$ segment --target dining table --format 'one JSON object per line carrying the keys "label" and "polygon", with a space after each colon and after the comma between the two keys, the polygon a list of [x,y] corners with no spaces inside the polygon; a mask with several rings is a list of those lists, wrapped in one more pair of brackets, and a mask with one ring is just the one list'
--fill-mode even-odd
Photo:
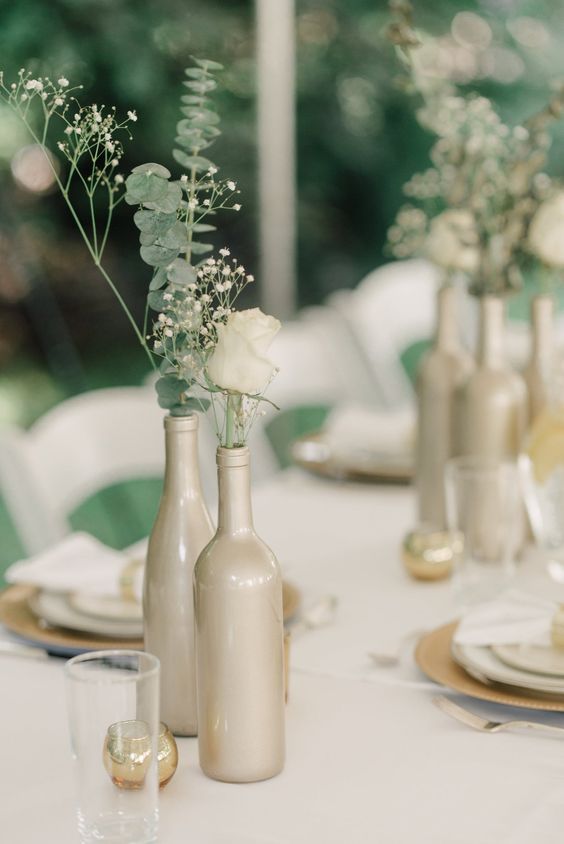
{"label": "dining table", "polygon": [[[528,732],[481,733],[448,717],[433,704],[433,698],[442,693],[478,714],[499,720],[522,717],[564,727],[564,714],[513,709],[447,691],[429,680],[416,666],[409,634],[416,630],[430,630],[457,618],[451,581],[422,582],[411,579],[401,563],[401,539],[415,524],[415,496],[409,486],[343,482],[313,476],[294,466],[255,486],[252,499],[256,531],[277,554],[285,579],[300,590],[302,611],[329,595],[336,599],[336,613],[325,624],[306,629],[297,624],[291,645],[286,727],[286,765],[279,777],[252,784],[229,784],[208,779],[199,768],[197,738],[179,738],[179,768],[160,796],[160,843],[165,844],[454,844],[561,844],[564,828],[564,737]],[[11,844],[72,844],[77,841],[74,786],[65,697],[63,659],[32,660],[0,654],[0,841]],[[369,656],[370,652],[399,652],[398,664],[378,665]]]}

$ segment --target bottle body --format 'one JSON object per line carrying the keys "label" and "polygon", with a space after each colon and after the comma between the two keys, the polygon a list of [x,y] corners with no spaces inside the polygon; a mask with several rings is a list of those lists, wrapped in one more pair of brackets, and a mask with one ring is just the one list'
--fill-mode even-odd
{"label": "bottle body", "polygon": [[197,440],[198,418],[194,415],[186,417],[165,417],[166,461],[164,487],[159,509],[149,541],[143,593],[143,605],[145,650],[157,656],[161,663],[161,718],[177,736],[197,735],[197,723],[193,593],[192,588],[193,568],[198,555],[213,535],[213,526],[202,495],[199,476]]}
{"label": "bottle body", "polygon": [[284,672],[282,582],[278,564],[272,552],[256,534],[252,524],[250,501],[249,454],[247,448],[218,448],[219,508],[217,533],[198,558],[194,572],[194,581],[200,765],[207,776],[227,782],[251,782],[273,777],[283,769],[285,755],[284,714]]}
{"label": "bottle body", "polygon": [[532,300],[531,309],[532,345],[530,359],[523,372],[528,394],[528,409],[529,425],[533,424],[536,419],[546,406],[548,402],[548,390],[553,360],[553,333],[554,305],[552,300],[549,296],[539,295]]}
{"label": "bottle body", "polygon": [[422,361],[417,379],[418,434],[416,464],[416,483],[419,521],[440,530],[446,529],[445,495],[444,490],[444,470],[446,461],[455,454],[455,402],[456,390],[472,371],[474,362],[459,343],[455,306],[455,290],[451,287],[444,287],[438,293],[438,323],[434,346]]}
{"label": "bottle body", "polygon": [[461,389],[459,405],[460,411],[460,451],[463,455],[484,457],[494,459],[517,458],[522,445],[527,423],[527,394],[524,380],[505,363],[503,301],[497,297],[485,296],[480,301],[480,337],[476,369]]}

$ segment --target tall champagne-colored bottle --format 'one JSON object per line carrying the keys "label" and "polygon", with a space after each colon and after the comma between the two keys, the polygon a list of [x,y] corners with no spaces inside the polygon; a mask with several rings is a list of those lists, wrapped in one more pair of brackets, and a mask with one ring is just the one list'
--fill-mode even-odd
{"label": "tall champagne-colored bottle", "polygon": [[251,510],[249,448],[219,448],[217,452],[219,491],[218,531],[198,559],[194,573],[200,766],[208,777],[228,782],[251,782],[273,777],[283,769],[285,754],[282,582],[279,567],[272,552],[254,532]]}
{"label": "tall champagne-colored bottle", "polygon": [[462,388],[460,398],[461,454],[495,459],[516,458],[522,445],[527,423],[527,391],[522,377],[512,370],[506,363],[504,337],[504,303],[499,297],[485,296],[480,301],[480,332],[476,369]]}
{"label": "tall champagne-colored bottle", "polygon": [[470,374],[473,368],[472,358],[460,344],[456,308],[456,290],[451,286],[445,286],[438,292],[438,313],[437,328],[434,345],[422,361],[417,378],[418,430],[416,469],[416,483],[419,520],[437,529],[446,529],[444,483],[444,469],[446,461],[454,455],[454,402],[456,389]]}
{"label": "tall champagne-colored bottle", "polygon": [[523,373],[528,393],[529,425],[533,423],[548,403],[548,387],[553,360],[554,348],[554,306],[551,297],[544,295],[540,295],[533,298],[531,306],[532,345],[530,359]]}
{"label": "tall champagne-colored bottle", "polygon": [[198,450],[198,417],[194,414],[182,417],[167,416],[164,420],[166,451],[164,486],[159,509],[149,541],[143,592],[143,605],[145,650],[157,656],[161,664],[161,718],[176,735],[188,736],[197,734],[197,721],[193,594],[192,583],[194,565],[198,555],[213,535],[213,525],[201,492]]}

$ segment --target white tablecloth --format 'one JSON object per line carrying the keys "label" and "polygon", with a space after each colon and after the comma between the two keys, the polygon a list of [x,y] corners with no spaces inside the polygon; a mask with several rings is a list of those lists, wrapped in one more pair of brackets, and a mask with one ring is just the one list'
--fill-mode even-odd
{"label": "white tablecloth", "polygon": [[[449,584],[420,584],[408,579],[399,562],[399,542],[412,521],[413,503],[410,491],[400,488],[342,485],[314,480],[294,470],[254,492],[256,530],[276,550],[287,578],[301,588],[306,603],[330,592],[340,599],[335,624],[297,637],[293,644],[287,724],[287,765],[281,776],[263,783],[238,786],[209,781],[198,768],[196,739],[179,740],[181,759],[177,775],[161,796],[161,843],[170,844],[502,844],[561,844],[564,827],[564,740],[533,734],[482,735],[449,719],[430,703],[437,689],[419,673],[408,654],[398,669],[372,669],[366,651],[391,647],[410,629],[438,625],[454,616]],[[78,841],[73,810],[73,793],[61,661],[54,659],[44,664],[0,656],[0,841],[12,844],[68,844]],[[461,702],[488,716],[512,717],[514,712],[461,698]],[[564,716],[529,712],[533,718],[564,725]]]}

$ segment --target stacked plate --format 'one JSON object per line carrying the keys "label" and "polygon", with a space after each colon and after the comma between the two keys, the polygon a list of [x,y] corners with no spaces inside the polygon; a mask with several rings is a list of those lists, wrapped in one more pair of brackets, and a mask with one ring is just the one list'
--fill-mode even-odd
{"label": "stacked plate", "polygon": [[331,443],[323,433],[319,432],[298,439],[292,446],[292,458],[296,464],[315,474],[339,480],[361,481],[379,483],[409,483],[413,476],[413,455],[406,453],[399,454],[379,452],[351,444],[350,448],[335,451]]}
{"label": "stacked plate", "polygon": [[479,646],[456,643],[453,638],[451,648],[452,656],[456,663],[472,677],[482,683],[489,684],[500,684],[517,692],[541,694],[564,697],[564,651],[550,647],[525,644]]}

